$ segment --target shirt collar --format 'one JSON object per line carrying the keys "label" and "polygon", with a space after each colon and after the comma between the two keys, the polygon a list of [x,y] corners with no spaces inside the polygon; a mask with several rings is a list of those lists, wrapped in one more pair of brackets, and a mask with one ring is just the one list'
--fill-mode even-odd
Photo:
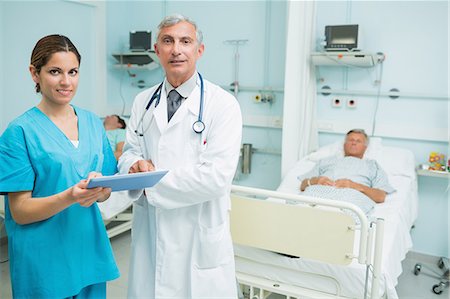
{"label": "shirt collar", "polygon": [[175,89],[183,98],[187,98],[192,92],[196,86],[197,84],[197,72],[195,72],[189,79],[182,84],[176,88],[174,88],[168,81],[166,77],[165,82],[165,89],[167,96],[171,90]]}

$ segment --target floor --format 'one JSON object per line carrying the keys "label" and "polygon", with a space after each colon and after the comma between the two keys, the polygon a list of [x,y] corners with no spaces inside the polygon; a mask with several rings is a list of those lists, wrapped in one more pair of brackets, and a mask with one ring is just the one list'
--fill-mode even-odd
{"label": "floor", "polygon": [[[441,295],[434,294],[431,289],[433,285],[437,283],[437,279],[425,274],[432,272],[425,267],[427,267],[439,274],[440,269],[436,266],[438,258],[426,256],[413,253],[409,253],[407,257],[403,262],[404,273],[399,277],[399,283],[397,287],[397,291],[400,299],[440,299],[449,298],[449,291],[447,287]],[[120,235],[115,237],[111,240],[117,263],[120,269],[121,274],[120,278],[109,283],[107,289],[107,298],[126,298],[127,283],[128,277],[128,261],[130,250],[130,243],[131,239],[129,231]],[[11,294],[9,274],[9,262],[3,262],[7,257],[7,247],[4,243],[0,248],[0,298],[5,299],[12,298]],[[413,273],[414,266],[419,259],[424,266],[420,274],[416,277]]]}

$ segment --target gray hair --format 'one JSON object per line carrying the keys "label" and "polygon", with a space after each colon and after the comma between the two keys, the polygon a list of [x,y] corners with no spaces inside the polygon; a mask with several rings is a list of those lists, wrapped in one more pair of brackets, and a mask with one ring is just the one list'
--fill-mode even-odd
{"label": "gray hair", "polygon": [[160,33],[162,29],[168,27],[172,26],[181,22],[186,22],[194,26],[194,27],[196,31],[196,38],[199,45],[202,44],[203,39],[203,35],[201,31],[198,28],[195,22],[188,18],[180,14],[174,14],[165,17],[158,26],[158,33],[157,37],[159,38]]}
{"label": "gray hair", "polygon": [[365,138],[366,142],[365,143],[367,146],[369,143],[369,137],[365,131],[363,130],[365,129],[353,129],[349,131],[348,131],[346,135],[346,137],[350,135],[351,133],[355,133],[362,134]]}

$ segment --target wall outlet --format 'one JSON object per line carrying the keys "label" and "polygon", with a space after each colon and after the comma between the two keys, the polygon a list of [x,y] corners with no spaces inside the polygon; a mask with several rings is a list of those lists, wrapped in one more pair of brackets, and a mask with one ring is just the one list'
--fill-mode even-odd
{"label": "wall outlet", "polygon": [[332,106],[333,107],[337,108],[342,107],[342,102],[343,100],[339,98],[333,98],[331,102]]}
{"label": "wall outlet", "polygon": [[262,100],[262,95],[260,94],[254,94],[252,98],[255,103],[260,103]]}
{"label": "wall outlet", "polygon": [[264,103],[273,103],[274,99],[274,95],[273,95],[269,93],[267,94],[262,94],[262,99],[260,100]]}
{"label": "wall outlet", "polygon": [[357,104],[357,100],[353,99],[348,99],[347,102],[347,108],[356,108]]}

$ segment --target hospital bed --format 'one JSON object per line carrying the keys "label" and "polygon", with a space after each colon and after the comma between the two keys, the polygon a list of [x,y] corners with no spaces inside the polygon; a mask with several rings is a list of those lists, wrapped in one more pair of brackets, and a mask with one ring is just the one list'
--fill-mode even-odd
{"label": "hospital bed", "polygon": [[98,206],[100,211],[107,230],[108,237],[111,238],[122,233],[126,231],[131,230],[132,222],[132,204],[133,200],[131,198],[128,194],[128,191],[119,191],[117,192],[112,192],[110,198],[104,202],[98,203]]}
{"label": "hospital bed", "polygon": [[343,202],[302,196],[298,189],[300,183],[297,177],[309,171],[319,159],[334,155],[343,155],[341,142],[326,146],[302,159],[290,170],[276,191],[272,191],[238,186],[232,186],[231,228],[234,242],[237,277],[243,289],[249,293],[250,298],[265,298],[271,293],[281,294],[288,297],[305,298],[398,298],[395,288],[398,278],[402,271],[401,263],[412,246],[410,230],[417,216],[418,203],[417,180],[413,155],[409,150],[381,145],[381,139],[374,138],[366,152],[365,158],[375,159],[388,174],[389,182],[397,191],[387,196],[385,202],[377,205],[372,213],[366,217],[359,207]]}

